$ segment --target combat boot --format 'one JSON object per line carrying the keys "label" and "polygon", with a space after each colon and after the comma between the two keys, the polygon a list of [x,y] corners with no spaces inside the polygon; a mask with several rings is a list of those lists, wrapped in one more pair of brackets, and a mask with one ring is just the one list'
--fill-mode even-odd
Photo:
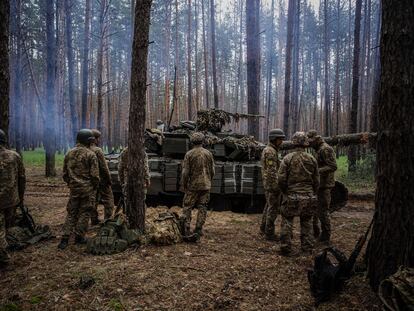
{"label": "combat boot", "polygon": [[87,239],[85,237],[78,235],[76,235],[75,240],[75,244],[79,244],[82,245],[87,244]]}
{"label": "combat boot", "polygon": [[194,233],[198,235],[199,237],[203,236],[202,228],[196,227],[194,231]]}
{"label": "combat boot", "polygon": [[68,246],[69,241],[69,237],[67,236],[62,236],[62,238],[58,246],[58,249],[63,250]]}
{"label": "combat boot", "polygon": [[8,266],[10,258],[8,254],[5,250],[0,250],[0,269],[5,268],[7,266]]}

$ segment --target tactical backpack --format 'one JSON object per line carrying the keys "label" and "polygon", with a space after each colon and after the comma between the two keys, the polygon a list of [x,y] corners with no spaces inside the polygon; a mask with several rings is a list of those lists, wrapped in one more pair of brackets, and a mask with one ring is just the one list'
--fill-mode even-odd
{"label": "tactical backpack", "polygon": [[87,252],[96,255],[103,255],[114,254],[122,252],[126,250],[130,244],[140,244],[141,239],[141,235],[138,231],[134,230],[128,229],[125,221],[122,216],[119,216],[114,219],[108,220],[101,226],[98,233],[95,237],[88,240],[87,248]]}
{"label": "tactical backpack", "polygon": [[401,311],[405,310],[412,311],[414,310],[414,268],[400,267],[398,271],[393,275],[382,281],[379,288],[379,297],[388,310],[395,311]]}
{"label": "tactical backpack", "polygon": [[180,229],[180,224],[179,219],[177,214],[168,212],[164,212],[159,214],[157,218],[153,221],[148,231],[149,238],[149,242],[156,245],[170,245],[182,242],[183,238],[182,233]]}

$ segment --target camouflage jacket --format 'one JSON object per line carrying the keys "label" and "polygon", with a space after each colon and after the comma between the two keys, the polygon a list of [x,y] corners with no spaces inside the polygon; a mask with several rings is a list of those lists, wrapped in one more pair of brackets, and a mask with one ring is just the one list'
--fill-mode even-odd
{"label": "camouflage jacket", "polygon": [[261,158],[262,174],[264,189],[268,191],[279,191],[277,179],[278,170],[280,165],[280,161],[278,155],[278,149],[273,144],[269,143],[263,151]]}
{"label": "camouflage jacket", "polygon": [[84,145],[78,144],[65,155],[63,170],[63,179],[68,185],[71,191],[71,195],[78,196],[88,196],[95,193],[100,181],[98,160],[94,152]]}
{"label": "camouflage jacket", "polygon": [[[118,169],[118,173],[119,179],[121,186],[125,186],[127,181],[128,163],[128,148],[125,148],[121,153],[120,157],[119,158]],[[150,180],[150,172],[147,154],[145,152],[144,169],[144,187],[145,187],[149,184]]]}
{"label": "camouflage jacket", "polygon": [[325,142],[323,142],[316,151],[320,177],[320,188],[333,188],[335,185],[335,179],[334,172],[337,170],[336,157],[335,153],[332,147]]}
{"label": "camouflage jacket", "polygon": [[200,146],[196,146],[191,150],[187,152],[184,159],[182,163],[182,169],[181,184],[184,191],[192,191],[211,190],[211,181],[215,173],[214,166],[214,160],[213,156],[211,152]]}
{"label": "camouflage jacket", "polygon": [[278,174],[278,183],[280,188],[284,194],[301,193],[313,193],[318,190],[320,179],[317,162],[315,158],[310,154],[305,152],[304,149],[296,149],[295,151],[285,156],[281,163]]}
{"label": "camouflage jacket", "polygon": [[107,162],[106,162],[104,154],[101,148],[100,148],[94,144],[91,144],[90,149],[94,152],[97,157],[99,169],[100,180],[100,184],[104,186],[111,184],[111,177]]}
{"label": "camouflage jacket", "polygon": [[0,210],[15,207],[24,200],[25,182],[26,182],[24,165],[21,158],[19,154],[14,151],[6,149],[5,147],[0,146]]}

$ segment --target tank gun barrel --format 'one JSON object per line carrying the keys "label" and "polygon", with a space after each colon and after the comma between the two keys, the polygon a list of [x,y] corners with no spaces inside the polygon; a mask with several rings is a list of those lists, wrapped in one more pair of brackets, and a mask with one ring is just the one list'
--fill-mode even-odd
{"label": "tank gun barrel", "polygon": [[[326,143],[332,146],[337,146],[344,147],[352,145],[357,145],[370,143],[372,145],[376,143],[377,133],[364,132],[362,133],[346,134],[338,135],[327,137],[323,137]],[[281,146],[279,150],[287,150],[294,149],[295,145],[290,141],[284,141]]]}

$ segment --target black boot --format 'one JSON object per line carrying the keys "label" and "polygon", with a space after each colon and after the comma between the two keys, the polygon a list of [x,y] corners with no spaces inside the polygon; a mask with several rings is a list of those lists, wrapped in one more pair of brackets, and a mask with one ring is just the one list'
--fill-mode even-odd
{"label": "black boot", "polygon": [[75,244],[80,244],[82,245],[87,243],[87,241],[85,237],[78,235],[75,238]]}
{"label": "black boot", "polygon": [[68,246],[69,241],[69,237],[67,236],[62,236],[62,238],[58,246],[58,249],[63,250]]}

